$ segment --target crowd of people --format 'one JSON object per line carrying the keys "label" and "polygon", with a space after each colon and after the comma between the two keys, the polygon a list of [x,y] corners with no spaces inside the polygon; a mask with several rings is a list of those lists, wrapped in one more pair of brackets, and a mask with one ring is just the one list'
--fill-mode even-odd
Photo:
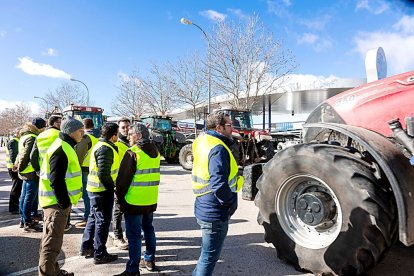
{"label": "crowd of people", "polygon": [[[6,155],[7,166],[12,182],[9,205],[9,212],[20,215],[20,227],[26,232],[43,232],[40,246],[38,271],[39,275],[75,275],[60,268],[57,261],[63,242],[64,232],[71,228],[70,215],[73,206],[82,198],[84,203],[84,219],[74,225],[84,229],[80,249],[80,255],[86,258],[93,258],[93,263],[97,265],[111,262],[117,259],[117,255],[108,253],[106,247],[111,221],[114,234],[114,246],[130,252],[125,271],[117,275],[140,275],[140,268],[145,268],[150,271],[155,271],[156,239],[155,230],[153,225],[154,213],[157,208],[160,179],[160,154],[156,146],[151,140],[147,127],[141,123],[132,124],[128,118],[122,118],[116,123],[105,123],[100,132],[100,137],[95,136],[93,121],[87,117],[81,122],[71,117],[63,118],[57,115],[52,115],[47,122],[41,118],[37,118],[15,130],[13,136],[7,144]],[[232,127],[230,117],[222,112],[216,112],[209,115],[206,122],[207,132],[196,139],[193,145],[194,161],[192,176],[192,186],[195,197],[195,216],[202,232],[201,254],[192,275],[212,275],[227,233],[229,220],[237,208],[237,193],[243,184],[243,179],[238,174],[238,166],[230,150]],[[141,239],[145,239],[145,252],[141,259]],[[122,218],[124,217],[127,242],[123,235]],[[42,215],[38,210],[38,205],[43,209]]]}

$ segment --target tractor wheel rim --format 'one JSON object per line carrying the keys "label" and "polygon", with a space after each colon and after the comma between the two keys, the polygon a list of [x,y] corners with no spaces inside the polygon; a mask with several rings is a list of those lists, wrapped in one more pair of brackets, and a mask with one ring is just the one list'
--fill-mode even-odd
{"label": "tractor wheel rim", "polygon": [[275,204],[276,213],[280,224],[285,233],[297,244],[306,248],[317,249],[327,247],[336,239],[340,232],[342,223],[342,210],[338,198],[329,186],[323,181],[315,176],[307,174],[297,174],[290,177],[283,182],[276,193]]}

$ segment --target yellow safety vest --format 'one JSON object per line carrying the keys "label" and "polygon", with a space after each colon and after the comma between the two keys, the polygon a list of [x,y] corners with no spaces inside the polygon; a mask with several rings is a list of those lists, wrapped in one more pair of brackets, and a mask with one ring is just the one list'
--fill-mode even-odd
{"label": "yellow safety vest", "polygon": [[[26,134],[21,137],[19,141],[18,147],[18,151],[20,155],[23,151],[24,147],[24,145],[26,141],[29,137],[33,137],[36,138],[36,135],[32,133],[28,134]],[[29,162],[24,170],[19,173],[24,174],[30,173],[35,171],[32,165],[29,160]]]}
{"label": "yellow safety vest", "polygon": [[124,142],[118,141],[114,144],[118,147],[119,157],[119,159],[120,163],[121,163],[124,156],[126,152],[129,149],[128,144],[127,146]]}
{"label": "yellow safety vest", "polygon": [[209,153],[214,147],[218,145],[222,145],[228,151],[230,158],[230,173],[228,179],[228,184],[232,192],[238,192],[241,188],[244,182],[243,176],[238,176],[238,166],[236,161],[231,151],[225,143],[218,138],[207,134],[198,137],[193,144],[193,155],[194,157],[192,173],[192,185],[193,193],[197,196],[202,196],[213,192],[209,183],[210,178],[209,169]]}
{"label": "yellow safety vest", "polygon": [[111,168],[111,177],[115,183],[116,179],[118,175],[119,167],[119,156],[117,151],[111,145],[106,142],[99,141],[91,151],[91,156],[89,168],[89,172],[86,190],[90,192],[101,192],[107,190],[101,182],[98,176],[98,169],[96,160],[95,156],[95,152],[101,147],[105,145],[106,146],[112,149],[114,157],[113,158],[113,162]]}
{"label": "yellow safety vest", "polygon": [[90,160],[91,152],[94,147],[98,142],[100,140],[94,136],[88,133],[85,134],[88,135],[92,143],[92,145],[90,149],[87,152],[84,158],[82,165],[82,167],[84,167],[88,168],[90,164]]}
{"label": "yellow safety vest", "polygon": [[[6,164],[8,169],[12,169],[14,164],[13,163],[11,160],[8,145],[6,147]],[[10,145],[11,141],[15,140],[15,141],[19,142],[19,138],[15,137],[14,138],[13,137],[9,143]]]}
{"label": "yellow safety vest", "polygon": [[136,171],[133,177],[132,182],[125,196],[125,199],[128,204],[139,206],[147,206],[152,205],[157,203],[158,199],[158,191],[160,180],[160,154],[158,153],[157,157],[153,158],[149,156],[137,146],[135,145],[130,148],[136,155],[137,159]]}
{"label": "yellow safety vest", "polygon": [[75,150],[66,142],[59,138],[57,138],[52,144],[45,154],[43,164],[41,170],[39,186],[39,203],[42,208],[57,204],[57,199],[55,194],[50,184],[50,160],[55,151],[61,146],[68,159],[68,166],[66,171],[65,180],[70,200],[73,205],[77,204],[79,200],[82,195],[82,174],[81,170]]}
{"label": "yellow safety vest", "polygon": [[42,163],[47,151],[55,140],[59,137],[60,130],[53,128],[49,128],[43,132],[38,135],[36,139],[37,146],[39,153],[39,163],[40,167],[42,167]]}

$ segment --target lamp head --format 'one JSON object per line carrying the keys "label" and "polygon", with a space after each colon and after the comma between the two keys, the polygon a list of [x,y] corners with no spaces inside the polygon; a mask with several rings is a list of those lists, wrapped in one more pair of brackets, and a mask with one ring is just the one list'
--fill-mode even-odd
{"label": "lamp head", "polygon": [[183,24],[188,25],[192,25],[193,24],[192,21],[189,20],[185,18],[181,18],[180,22]]}

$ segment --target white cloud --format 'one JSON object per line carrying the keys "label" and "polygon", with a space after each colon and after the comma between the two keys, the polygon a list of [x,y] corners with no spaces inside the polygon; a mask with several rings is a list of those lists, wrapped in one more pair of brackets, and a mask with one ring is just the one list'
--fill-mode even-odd
{"label": "white cloud", "polygon": [[389,6],[385,1],[381,0],[359,0],[357,3],[356,8],[357,12],[359,10],[367,10],[367,11],[376,15],[378,15],[384,12],[389,9]]}
{"label": "white cloud", "polygon": [[201,11],[199,14],[213,21],[219,22],[225,20],[225,19],[227,16],[228,15],[212,10],[204,10],[206,11]]}
{"label": "white cloud", "polygon": [[354,39],[355,45],[356,43],[355,51],[359,53],[364,60],[367,51],[380,46],[384,49],[386,55],[389,75],[391,75],[407,71],[414,69],[414,52],[411,50],[414,49],[414,31],[412,28],[414,20],[414,16],[403,16],[393,27],[393,31],[385,32],[381,31],[373,32],[360,32]]}
{"label": "white cloud", "polygon": [[28,57],[21,57],[17,59],[19,59],[19,63],[16,67],[20,69],[24,72],[30,75],[38,75],[55,78],[59,78],[70,79],[71,77],[69,74],[48,64],[37,63],[30,58]]}
{"label": "white cloud", "polygon": [[267,6],[268,12],[272,13],[282,18],[290,18],[291,16],[290,12],[289,12],[288,8],[290,5],[290,1],[284,0],[269,0],[265,3],[267,3]]}
{"label": "white cloud", "polygon": [[304,33],[297,41],[298,44],[313,44],[318,40],[318,36],[314,34],[308,33]]}
{"label": "white cloud", "polygon": [[39,104],[37,102],[31,101],[9,101],[1,99],[0,100],[0,112],[6,109],[7,108],[12,108],[19,104],[21,104],[23,103],[30,106],[30,108],[33,114],[39,113],[41,109]]}
{"label": "white cloud", "polygon": [[331,20],[331,16],[329,15],[324,15],[320,17],[312,20],[307,20],[303,19],[298,21],[303,25],[304,25],[310,29],[314,29],[319,30],[323,29],[327,23]]}
{"label": "white cloud", "polygon": [[42,52],[42,55],[51,56],[53,57],[58,55],[58,51],[57,50],[52,48],[48,48],[47,51]]}
{"label": "white cloud", "polygon": [[2,30],[0,30],[0,38],[4,38],[6,36],[7,32],[8,31]]}
{"label": "white cloud", "polygon": [[247,15],[240,9],[234,9],[228,8],[227,10],[235,15],[241,19],[243,19],[247,18]]}
{"label": "white cloud", "polygon": [[332,47],[332,43],[330,39],[324,38],[322,38],[317,35],[310,33],[304,33],[297,41],[298,44],[308,44],[313,46],[314,51],[319,52],[328,49]]}

